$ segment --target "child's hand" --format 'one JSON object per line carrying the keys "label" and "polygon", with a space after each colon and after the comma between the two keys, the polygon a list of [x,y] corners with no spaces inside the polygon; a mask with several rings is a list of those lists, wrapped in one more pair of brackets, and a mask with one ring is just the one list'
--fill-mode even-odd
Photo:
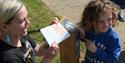
{"label": "child's hand", "polygon": [[94,53],[96,52],[97,48],[95,44],[93,44],[95,43],[88,39],[85,39],[86,42],[85,43],[86,48],[90,51]]}
{"label": "child's hand", "polygon": [[84,42],[85,34],[84,29],[77,27],[78,30],[80,34],[79,33],[80,37],[80,40]]}

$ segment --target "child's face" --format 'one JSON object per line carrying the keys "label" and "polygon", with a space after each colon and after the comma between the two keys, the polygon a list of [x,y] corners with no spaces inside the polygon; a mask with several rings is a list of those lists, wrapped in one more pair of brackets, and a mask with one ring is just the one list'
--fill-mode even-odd
{"label": "child's face", "polygon": [[97,24],[97,29],[98,27],[97,31],[100,33],[101,32],[106,32],[108,29],[112,24],[112,12],[109,10],[103,10],[105,11],[101,12],[99,16],[100,16],[100,18]]}

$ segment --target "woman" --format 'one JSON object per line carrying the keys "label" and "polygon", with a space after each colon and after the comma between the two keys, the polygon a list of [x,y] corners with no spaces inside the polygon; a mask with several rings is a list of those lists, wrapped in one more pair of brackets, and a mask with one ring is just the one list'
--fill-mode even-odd
{"label": "woman", "polygon": [[35,55],[40,56],[44,56],[43,59],[43,63],[50,63],[52,59],[58,52],[58,47],[54,42],[51,47],[47,48],[46,47],[47,44],[40,45],[40,46],[33,41],[28,35],[27,37],[27,30],[30,24],[29,19],[28,21],[27,14],[28,14],[26,9],[24,5],[21,1],[22,0],[0,0],[0,62],[3,63],[35,63]]}

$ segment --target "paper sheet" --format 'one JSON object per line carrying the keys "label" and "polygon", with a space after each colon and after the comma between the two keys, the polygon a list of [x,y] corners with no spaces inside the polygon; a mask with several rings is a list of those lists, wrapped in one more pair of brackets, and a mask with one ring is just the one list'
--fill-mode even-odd
{"label": "paper sheet", "polygon": [[51,46],[52,43],[55,42],[58,44],[70,36],[69,32],[59,23],[55,24],[54,24],[41,29],[40,30],[43,35],[50,46]]}

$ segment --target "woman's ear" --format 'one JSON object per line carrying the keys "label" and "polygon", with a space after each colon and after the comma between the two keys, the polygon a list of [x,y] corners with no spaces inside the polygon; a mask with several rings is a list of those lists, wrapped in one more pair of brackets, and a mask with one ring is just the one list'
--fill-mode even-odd
{"label": "woman's ear", "polygon": [[1,27],[2,31],[7,32],[7,24],[2,23],[0,27]]}

